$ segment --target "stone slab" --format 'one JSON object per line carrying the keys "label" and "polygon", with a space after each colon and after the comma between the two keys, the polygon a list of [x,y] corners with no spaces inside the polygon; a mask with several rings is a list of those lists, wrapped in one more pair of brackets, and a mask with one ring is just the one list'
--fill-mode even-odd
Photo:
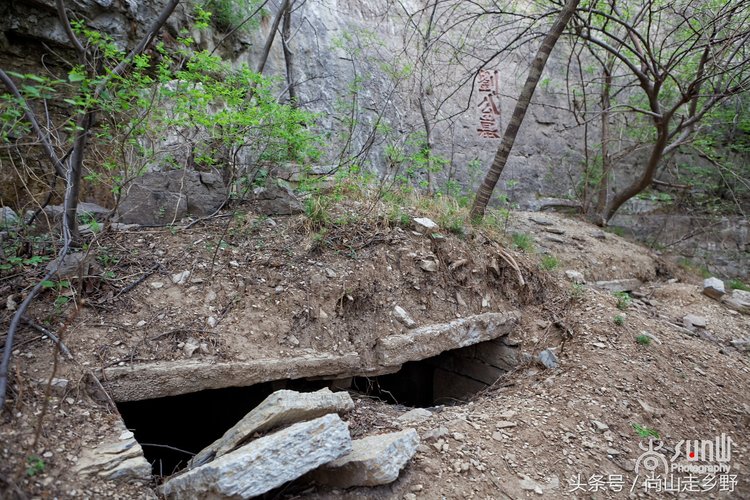
{"label": "stone slab", "polygon": [[249,498],[263,494],[299,477],[316,468],[348,454],[353,449],[347,424],[334,413],[310,421],[298,423],[280,431],[260,438],[211,462],[170,479],[159,489],[167,499],[226,498]]}
{"label": "stone slab", "polygon": [[352,442],[352,452],[316,470],[311,476],[319,483],[340,488],[346,488],[358,486],[374,486],[388,484],[396,480],[400,472],[416,453],[420,441],[415,429],[406,429],[399,432],[370,436]]}
{"label": "stone slab", "polygon": [[213,443],[194,456],[190,463],[188,468],[194,468],[222,456],[240,446],[250,438],[255,432],[264,432],[277,427],[312,419],[331,413],[342,413],[351,411],[354,407],[354,403],[348,393],[344,392],[333,393],[329,389],[325,388],[311,393],[301,393],[289,390],[282,390],[274,392]]}
{"label": "stone slab", "polygon": [[455,320],[447,323],[430,325],[414,329],[402,334],[393,335],[379,339],[376,346],[376,350],[378,362],[381,366],[391,366],[400,365],[406,362],[424,359],[435,356],[445,351],[465,347],[506,335],[517,328],[520,317],[520,313],[514,311],[499,313],[487,313]]}

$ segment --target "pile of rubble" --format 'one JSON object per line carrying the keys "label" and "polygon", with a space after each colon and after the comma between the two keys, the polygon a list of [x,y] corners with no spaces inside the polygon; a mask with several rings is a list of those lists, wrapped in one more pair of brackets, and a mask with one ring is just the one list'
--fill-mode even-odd
{"label": "pile of rubble", "polygon": [[407,428],[397,432],[369,436],[353,441],[347,425],[338,415],[351,411],[355,406],[348,393],[323,389],[313,393],[302,393],[286,390],[276,391],[249,413],[219,439],[194,456],[186,469],[165,481],[160,490],[164,497],[174,499],[204,497],[250,498],[265,493],[303,476],[317,483],[336,487],[369,486],[387,484],[396,480],[401,470],[416,453],[419,439],[416,429]]}

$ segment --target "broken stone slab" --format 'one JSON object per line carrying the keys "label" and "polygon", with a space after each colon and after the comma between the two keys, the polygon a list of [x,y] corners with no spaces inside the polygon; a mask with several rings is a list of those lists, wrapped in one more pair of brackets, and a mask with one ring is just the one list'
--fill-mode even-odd
{"label": "broken stone slab", "polygon": [[319,483],[340,488],[347,488],[357,486],[374,486],[388,484],[396,480],[404,466],[412,459],[416,452],[419,444],[419,438],[416,429],[406,429],[398,432],[371,436],[352,441],[352,450],[349,454],[319,468],[312,474],[312,478]]}
{"label": "broken stone slab", "polygon": [[413,319],[403,308],[399,306],[394,306],[394,314],[397,320],[401,323],[408,328],[413,328],[416,326],[416,322]]}
{"label": "broken stone slab", "polygon": [[715,277],[711,277],[704,280],[703,289],[703,294],[713,299],[718,300],[725,294],[725,289],[723,281]]}
{"label": "broken stone slab", "polygon": [[348,393],[344,392],[333,393],[327,387],[316,392],[310,393],[301,393],[289,390],[282,390],[274,392],[225,433],[222,437],[195,455],[189,464],[189,468],[194,468],[230,452],[243,444],[255,433],[267,431],[274,428],[316,418],[331,413],[343,413],[351,411],[354,407],[354,403]]}
{"label": "broken stone slab", "polygon": [[260,495],[295,479],[320,466],[331,462],[351,452],[352,444],[347,424],[335,414],[329,414],[313,420],[298,423],[277,432],[260,438],[204,465],[190,470],[169,480],[160,488],[160,492],[169,499],[214,498],[249,498]]}
{"label": "broken stone slab", "polygon": [[437,230],[439,227],[437,223],[428,218],[424,217],[425,218],[413,218],[414,225],[417,230]]}
{"label": "broken stone slab", "polygon": [[392,335],[379,339],[376,345],[377,360],[381,366],[397,366],[409,361],[419,360],[435,356],[444,351],[468,346],[481,342],[494,339],[508,334],[518,326],[520,314],[516,311],[501,313],[487,313],[459,319],[446,323],[437,324],[416,328],[402,334]]}
{"label": "broken stone slab", "polygon": [[613,293],[622,292],[630,292],[639,288],[644,284],[641,281],[633,278],[634,279],[622,279],[606,281],[597,281],[595,284],[596,287]]}
{"label": "broken stone slab", "polygon": [[734,289],[729,297],[724,297],[723,303],[728,307],[741,313],[746,314],[750,314],[750,292],[737,289]]}
{"label": "broken stone slab", "polygon": [[120,479],[125,479],[147,481],[151,481],[151,466],[144,456],[142,448],[135,439],[133,433],[125,429],[122,424],[118,428],[120,433],[117,439],[104,442],[92,449],[84,449],[75,466],[74,471],[80,475],[95,475],[107,480]]}
{"label": "broken stone slab", "polygon": [[115,402],[143,400],[227,387],[243,387],[269,381],[310,377],[335,377],[359,372],[363,366],[360,356],[355,353],[338,355],[316,352],[315,351],[293,358],[262,358],[249,361],[235,362],[219,362],[209,357],[193,360],[189,359],[144,363],[127,366],[117,366],[104,369],[103,385]]}

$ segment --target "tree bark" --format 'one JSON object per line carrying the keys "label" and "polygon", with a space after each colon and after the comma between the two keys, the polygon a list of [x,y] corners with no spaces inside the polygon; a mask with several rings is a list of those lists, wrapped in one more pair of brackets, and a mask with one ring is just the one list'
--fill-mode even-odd
{"label": "tree bark", "polygon": [[610,203],[603,215],[605,223],[609,221],[624,203],[650,186],[663,156],[668,143],[668,122],[663,118],[659,118],[657,126],[657,139],[651,151],[647,165],[640,177],[634,180],[628,187],[616,194]]}
{"label": "tree bark", "polygon": [[478,189],[471,213],[472,220],[481,220],[497,183],[504,169],[513,146],[519,129],[524,119],[525,115],[549,56],[576,9],[581,0],[568,0],[555,21],[538,50],[535,58],[531,65],[524,87],[518,99],[512,116],[503,135],[502,142],[496,153],[492,164],[486,176]]}
{"label": "tree bark", "polygon": [[610,128],[609,124],[610,116],[612,75],[609,67],[605,66],[603,69],[603,83],[601,93],[601,150],[602,168],[601,177],[598,187],[598,197],[596,209],[596,223],[602,227],[606,222],[603,215],[608,203],[611,171],[612,169],[611,160],[609,152]]}
{"label": "tree bark", "polygon": [[282,42],[285,61],[288,93],[291,107],[297,107],[297,101],[298,101],[294,76],[294,63],[293,54],[289,46],[289,41],[291,37],[292,8],[295,1],[291,0],[288,4],[287,8],[284,10],[282,26]]}
{"label": "tree bark", "polygon": [[256,72],[262,74],[268,59],[275,36],[283,17],[289,6],[289,0],[284,0],[272,23],[271,29],[266,40],[261,58],[258,64]]}

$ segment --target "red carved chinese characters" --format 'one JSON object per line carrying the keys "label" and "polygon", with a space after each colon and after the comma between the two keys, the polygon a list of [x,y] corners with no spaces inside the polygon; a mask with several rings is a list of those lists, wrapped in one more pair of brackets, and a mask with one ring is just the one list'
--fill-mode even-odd
{"label": "red carved chinese characters", "polygon": [[499,128],[499,124],[501,113],[498,103],[499,97],[499,81],[498,77],[499,71],[495,70],[480,70],[478,77],[479,83],[479,93],[481,100],[478,106],[480,113],[480,126],[477,130],[481,138],[500,138]]}

